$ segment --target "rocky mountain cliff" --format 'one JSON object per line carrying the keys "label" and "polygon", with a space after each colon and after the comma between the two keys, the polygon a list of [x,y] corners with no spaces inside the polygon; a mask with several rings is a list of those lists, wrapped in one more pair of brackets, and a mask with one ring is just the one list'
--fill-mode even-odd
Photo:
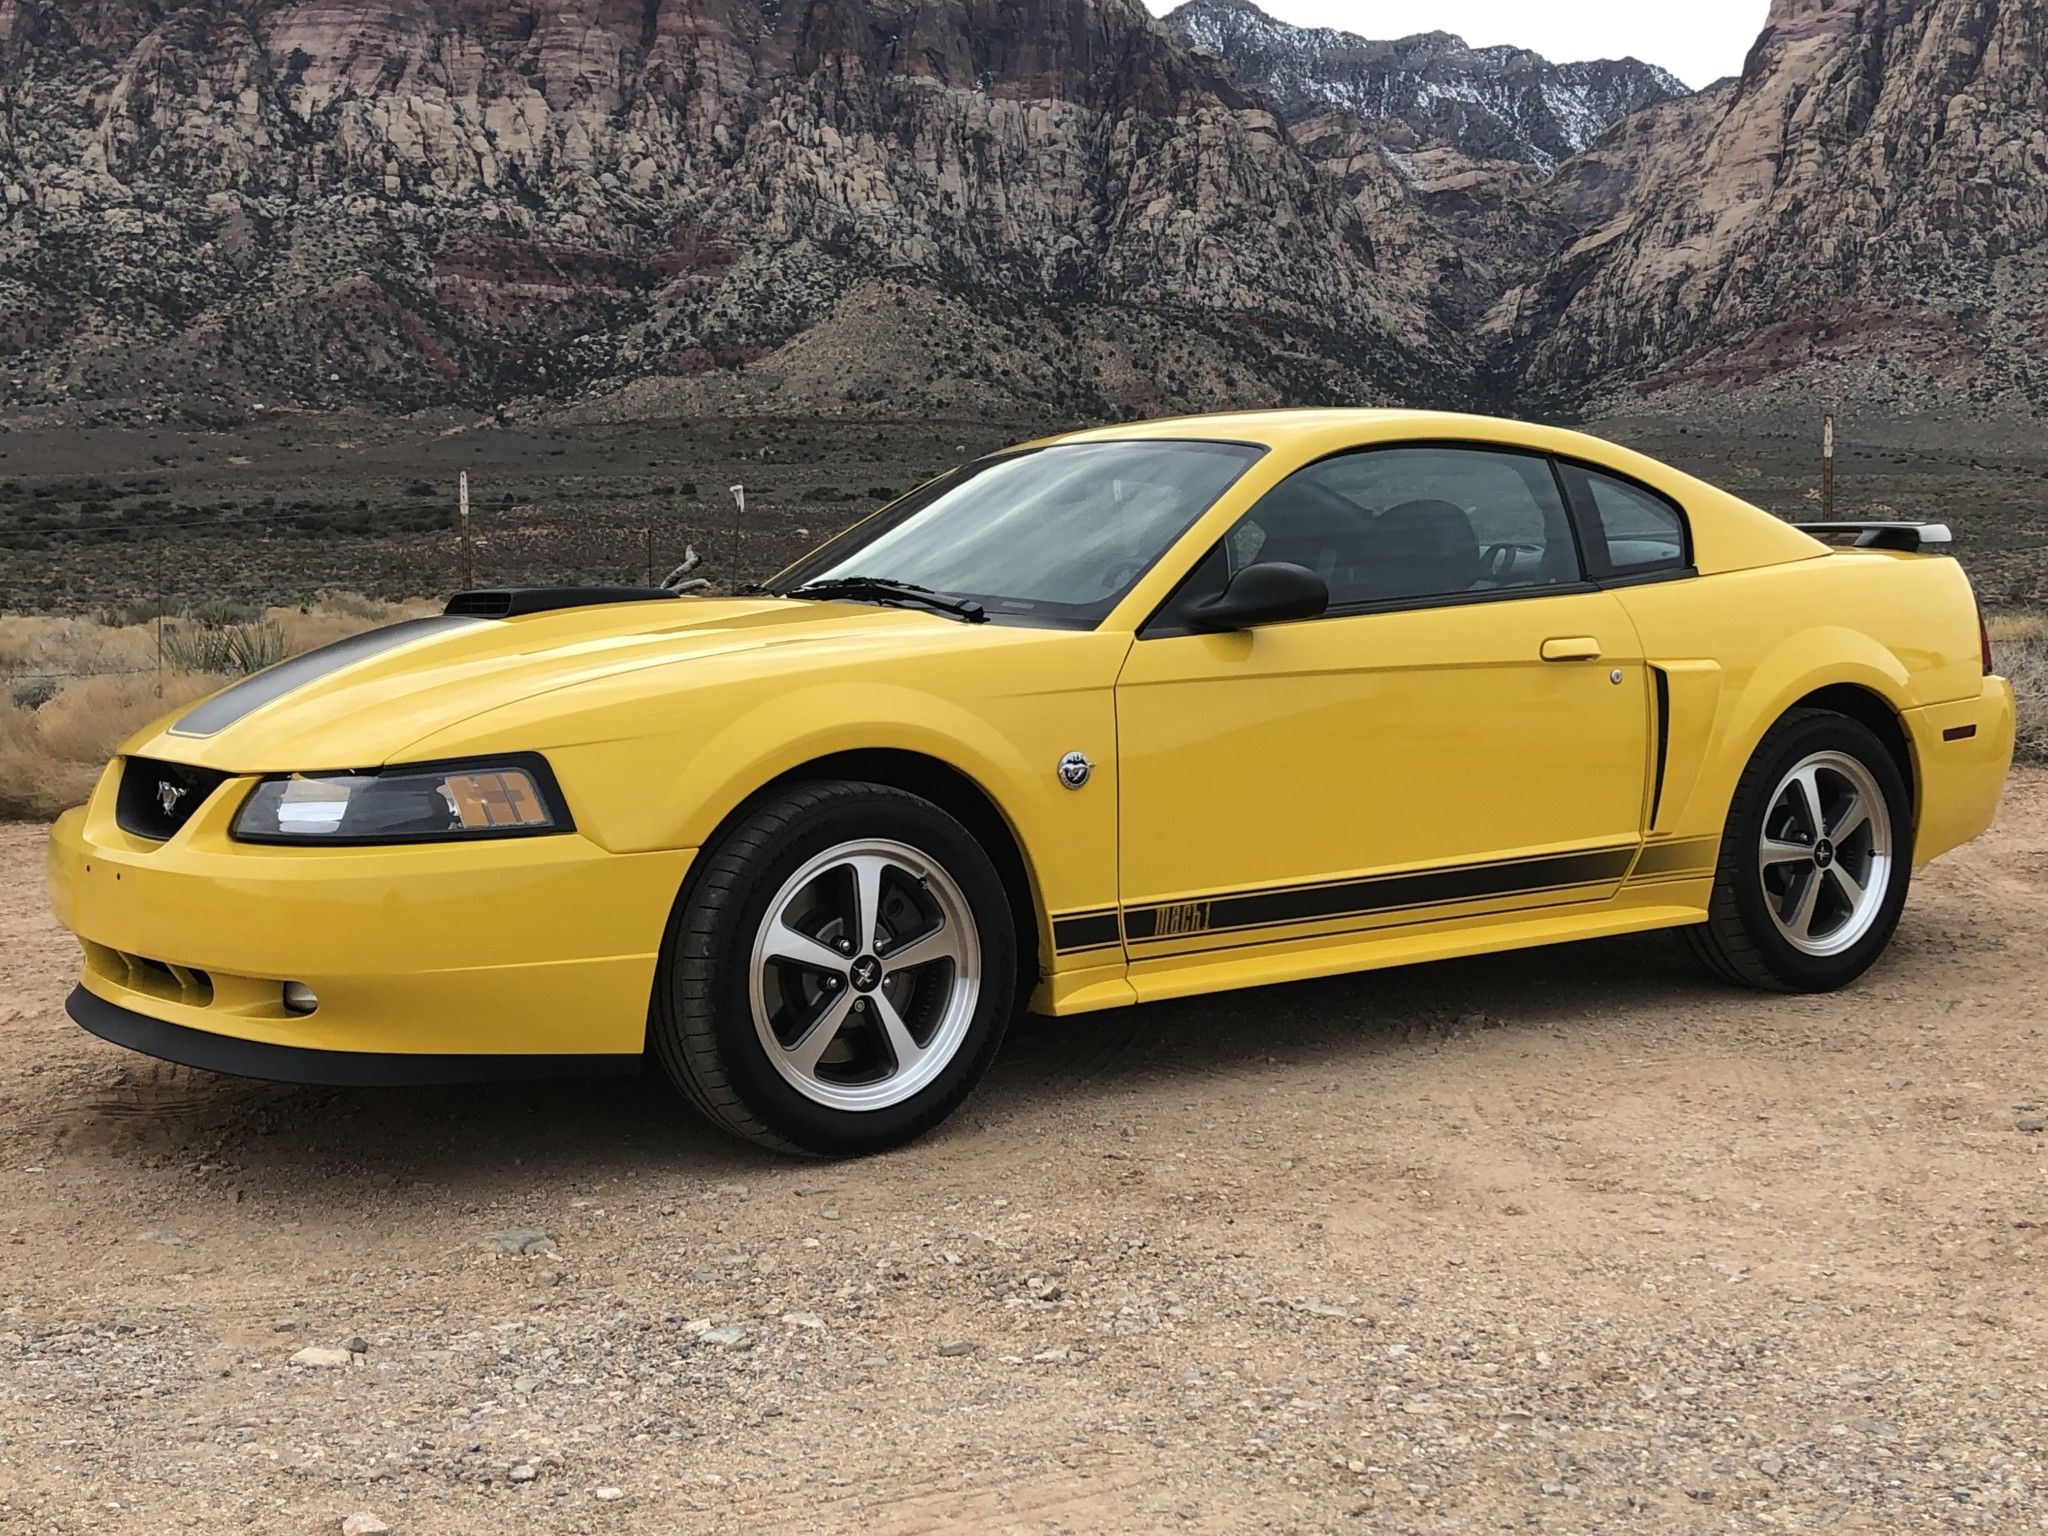
{"label": "rocky mountain cliff", "polygon": [[675,398],[717,401],[743,366],[756,405],[999,408],[1099,413],[1217,395],[1446,393],[1431,316],[1411,276],[1380,261],[1374,232],[1292,144],[1263,102],[1165,36],[1133,0],[837,0],[792,7],[761,0],[95,0],[0,0],[0,341],[13,355],[16,399],[73,393],[249,391],[311,401],[366,395],[392,405],[572,390],[624,374],[698,380]]}
{"label": "rocky mountain cliff", "polygon": [[1626,387],[1651,390],[1808,389],[1895,406],[2017,404],[2048,409],[2048,10],[2037,0],[1776,0],[1740,80],[1634,118],[1562,170],[1543,192],[1542,216],[1568,233],[1559,253],[1503,300],[1492,323],[1523,387],[1575,402]]}
{"label": "rocky mountain cliff", "polygon": [[1615,123],[1635,112],[1690,93],[1685,85],[1665,70],[1632,59],[1556,64],[1526,50],[1507,47],[1472,48],[1453,35],[1437,32],[1380,42],[1330,28],[1302,28],[1277,20],[1247,0],[1188,0],[1163,18],[1168,29],[1199,52],[1219,57],[1241,81],[1266,96],[1291,121],[1342,111],[1363,119],[1397,119],[1425,139],[1440,139],[1475,159],[1519,161],[1546,169],[1584,149]]}
{"label": "rocky mountain cliff", "polygon": [[[1572,97],[1534,56],[1425,39],[1390,47],[1411,85],[1338,103],[1184,42],[1195,19],[1263,20],[1238,0],[1194,0],[1165,28],[1128,0],[183,0],[0,0],[0,353],[9,404],[129,400],[202,416],[260,403],[495,404],[533,395],[608,414],[870,412],[1076,419],[1214,404],[1383,399],[1571,409],[1634,395],[1819,388],[1859,399],[2048,405],[2048,17],[2039,0],[1779,0],[1742,76],[1707,93],[1652,102],[1545,170],[1658,82],[1635,76]],[[1487,77],[1479,103],[1436,86]],[[1506,138],[1477,138],[1483,106]]]}

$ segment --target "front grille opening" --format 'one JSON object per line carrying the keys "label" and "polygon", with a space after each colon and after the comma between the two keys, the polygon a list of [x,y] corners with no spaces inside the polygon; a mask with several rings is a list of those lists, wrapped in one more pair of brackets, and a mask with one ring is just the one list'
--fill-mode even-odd
{"label": "front grille opening", "polygon": [[131,834],[155,841],[165,841],[181,829],[228,776],[223,772],[139,757],[130,757],[123,760],[115,807],[117,824]]}
{"label": "front grille opening", "polygon": [[214,985],[211,976],[204,970],[181,966],[96,944],[87,944],[88,964],[99,974],[129,990],[161,1000],[196,1007],[210,1006],[214,1000]]}

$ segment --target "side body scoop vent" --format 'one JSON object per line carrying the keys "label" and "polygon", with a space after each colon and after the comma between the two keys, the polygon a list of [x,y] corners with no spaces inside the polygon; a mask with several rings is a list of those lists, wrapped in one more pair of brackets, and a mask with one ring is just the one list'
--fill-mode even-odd
{"label": "side body scoop vent", "polygon": [[451,596],[443,612],[447,616],[501,619],[567,608],[634,602],[677,599],[679,593],[661,588],[614,586],[582,586],[487,589],[468,591]]}

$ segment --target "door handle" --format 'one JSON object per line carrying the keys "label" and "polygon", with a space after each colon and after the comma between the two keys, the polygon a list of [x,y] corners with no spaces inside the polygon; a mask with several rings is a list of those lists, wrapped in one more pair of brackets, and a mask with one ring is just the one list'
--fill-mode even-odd
{"label": "door handle", "polygon": [[1565,637],[1548,639],[1542,643],[1541,658],[1547,662],[1594,661],[1601,657],[1600,643],[1594,637]]}

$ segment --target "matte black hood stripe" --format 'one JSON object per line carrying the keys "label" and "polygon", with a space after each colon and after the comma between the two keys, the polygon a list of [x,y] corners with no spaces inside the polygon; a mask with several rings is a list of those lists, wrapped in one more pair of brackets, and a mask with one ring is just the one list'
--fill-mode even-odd
{"label": "matte black hood stripe", "polygon": [[371,657],[431,635],[469,628],[488,620],[444,615],[408,620],[353,636],[284,661],[233,685],[200,703],[169,728],[174,735],[208,737],[290,692]]}

